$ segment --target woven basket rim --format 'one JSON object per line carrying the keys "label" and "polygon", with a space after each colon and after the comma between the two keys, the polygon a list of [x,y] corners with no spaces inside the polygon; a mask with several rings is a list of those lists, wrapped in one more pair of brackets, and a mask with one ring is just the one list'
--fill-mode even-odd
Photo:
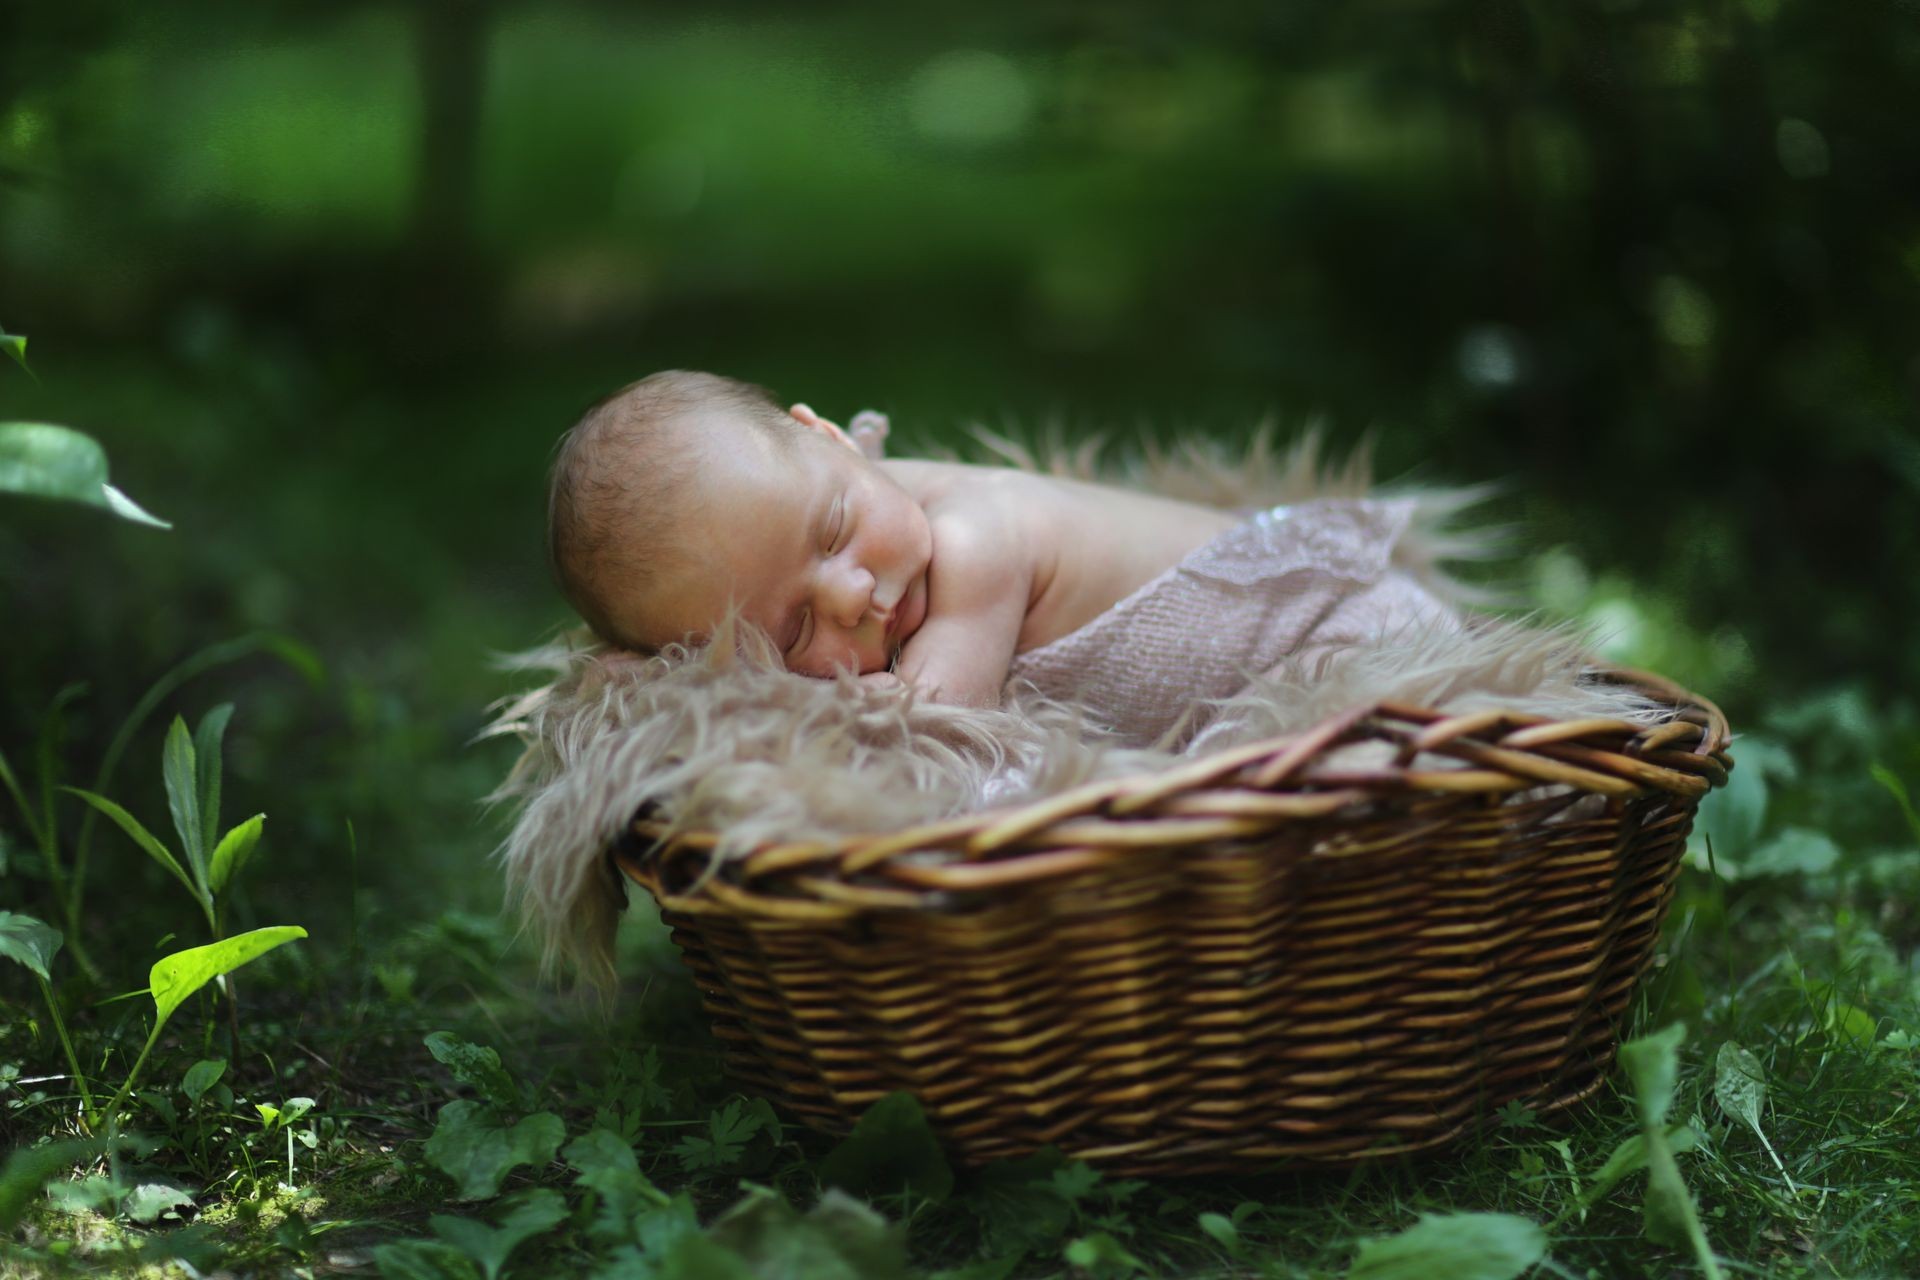
{"label": "woven basket rim", "polygon": [[[1499,709],[1461,714],[1389,700],[1360,705],[1297,732],[1217,751],[1165,770],[1100,780],[1012,807],[982,810],[885,833],[768,843],[722,863],[717,831],[673,831],[668,824],[639,816],[609,853],[616,867],[671,909],[811,920],[839,919],[865,910],[923,905],[928,892],[992,890],[1089,870],[1132,849],[1256,838],[1290,821],[1324,817],[1393,795],[1438,791],[1498,796],[1552,785],[1621,799],[1657,790],[1694,801],[1725,780],[1730,766],[1728,721],[1714,702],[1652,672],[1610,665],[1594,671],[1600,679],[1631,685],[1676,709],[1673,718],[1651,726],[1602,717],[1566,719]],[[1330,751],[1364,740],[1392,742],[1398,748],[1391,766],[1365,770],[1315,768]],[[1460,763],[1442,768],[1418,767],[1419,756],[1449,756]]]}

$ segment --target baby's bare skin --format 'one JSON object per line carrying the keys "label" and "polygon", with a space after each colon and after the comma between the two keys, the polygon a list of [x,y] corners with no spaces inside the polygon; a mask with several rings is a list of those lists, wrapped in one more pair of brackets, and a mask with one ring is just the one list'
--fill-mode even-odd
{"label": "baby's bare skin", "polygon": [[1074,632],[1238,522],[1231,514],[1166,498],[1062,478],[996,468],[917,460],[890,460],[879,464],[925,511],[934,539],[926,620],[904,645],[895,670],[901,679],[941,701],[978,705],[996,705],[1013,657]]}

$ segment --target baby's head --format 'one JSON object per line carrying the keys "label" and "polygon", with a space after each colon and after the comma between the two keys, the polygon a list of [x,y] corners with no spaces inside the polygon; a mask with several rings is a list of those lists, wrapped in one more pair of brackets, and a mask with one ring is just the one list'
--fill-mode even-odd
{"label": "baby's head", "polygon": [[919,505],[836,426],[800,404],[786,410],[762,387],[708,374],[668,370],[634,383],[593,407],[559,443],[549,483],[549,551],[554,570],[566,598],[604,641],[649,653],[675,641],[703,642],[732,605],[771,636],[791,670],[825,676],[837,667],[882,670],[924,615],[931,535]]}

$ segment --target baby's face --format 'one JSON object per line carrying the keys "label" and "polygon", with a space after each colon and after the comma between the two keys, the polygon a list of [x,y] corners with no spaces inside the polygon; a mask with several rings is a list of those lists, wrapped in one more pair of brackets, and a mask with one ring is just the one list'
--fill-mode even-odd
{"label": "baby's face", "polygon": [[924,511],[900,485],[860,453],[838,428],[801,409],[794,416],[810,430],[784,450],[749,423],[709,419],[696,439],[694,480],[679,501],[687,514],[680,541],[694,552],[634,599],[614,598],[615,615],[648,645],[707,638],[733,602],[740,604],[742,617],[764,629],[781,649],[789,670],[822,677],[841,667],[861,672],[884,670],[925,617],[932,537]]}

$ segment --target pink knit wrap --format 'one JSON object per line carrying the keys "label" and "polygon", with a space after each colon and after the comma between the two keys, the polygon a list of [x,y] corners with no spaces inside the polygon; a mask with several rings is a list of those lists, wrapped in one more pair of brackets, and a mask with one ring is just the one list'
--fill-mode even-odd
{"label": "pink knit wrap", "polygon": [[1412,499],[1322,499],[1260,512],[1212,540],[1081,628],[1046,645],[1014,656],[1009,682],[1026,682],[1048,698],[1080,705],[1129,745],[1183,747],[1205,729],[1216,709],[1206,703],[1242,692],[1251,679],[1291,656],[1373,640],[1401,628],[1458,628],[1457,615],[1412,574],[1395,566],[1393,552],[1416,510]]}

